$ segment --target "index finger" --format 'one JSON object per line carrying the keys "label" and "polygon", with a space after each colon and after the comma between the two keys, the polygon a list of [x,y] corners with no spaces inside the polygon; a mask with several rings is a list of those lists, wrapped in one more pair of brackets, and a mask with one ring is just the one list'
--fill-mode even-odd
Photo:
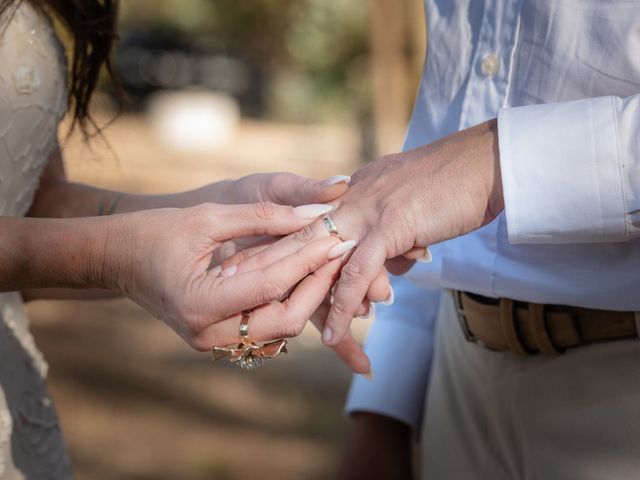
{"label": "index finger", "polygon": [[322,336],[323,343],[329,346],[337,345],[344,337],[359,305],[365,297],[370,285],[376,278],[383,267],[386,256],[386,252],[383,244],[368,236],[355,251],[342,269],[334,295],[334,300]]}
{"label": "index finger", "polygon": [[[354,338],[349,330],[342,341],[332,348],[336,354],[354,373],[367,374],[370,372],[370,361],[363,348]],[[316,328],[321,332],[325,324],[325,320],[330,309],[330,304],[324,301],[313,314],[310,319]]]}
{"label": "index finger", "polygon": [[226,317],[236,312],[255,307],[280,299],[295,285],[310,274],[337,257],[354,247],[355,242],[340,242],[337,238],[327,237],[316,241],[302,248],[288,256],[261,269],[245,272],[231,274],[211,279],[210,288],[214,294],[214,298],[225,299],[216,307],[220,316]]}
{"label": "index finger", "polygon": [[287,206],[266,202],[243,205],[226,205],[206,204],[191,208],[205,208],[214,227],[217,240],[227,240],[239,237],[267,235],[274,236],[286,235],[299,230],[312,222],[317,218],[329,212],[333,207],[325,204],[314,204],[295,207]]}

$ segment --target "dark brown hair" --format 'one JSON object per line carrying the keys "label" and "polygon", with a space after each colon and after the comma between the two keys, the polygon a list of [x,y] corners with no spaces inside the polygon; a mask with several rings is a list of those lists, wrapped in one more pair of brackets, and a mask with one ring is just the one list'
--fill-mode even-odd
{"label": "dark brown hair", "polygon": [[112,49],[117,36],[117,22],[118,0],[0,0],[0,16],[10,11],[10,7],[17,5],[23,1],[27,1],[34,7],[52,15],[62,23],[73,37],[73,55],[70,63],[68,87],[69,93],[69,109],[73,116],[73,125],[78,124],[85,133],[89,134],[89,125],[98,130],[89,113],[89,106],[92,95],[96,87],[101,69],[105,68],[109,75],[113,79],[111,56]]}

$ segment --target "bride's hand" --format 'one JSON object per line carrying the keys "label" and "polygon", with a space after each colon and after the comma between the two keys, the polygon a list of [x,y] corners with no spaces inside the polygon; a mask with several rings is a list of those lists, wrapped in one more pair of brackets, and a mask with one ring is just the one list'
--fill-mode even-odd
{"label": "bride's hand", "polygon": [[[284,235],[301,229],[328,209],[322,205],[311,205],[294,208],[267,203],[225,206],[226,205],[205,204],[185,209],[166,209],[145,211],[111,217],[111,227],[106,238],[101,284],[110,283],[171,327],[194,348],[202,351],[239,341],[239,317],[235,313],[256,307],[251,327],[252,340],[271,339],[284,334],[283,330],[304,322],[322,302],[339,268],[339,260],[330,261],[354,247],[333,238],[326,238],[303,245],[292,254],[249,272],[226,270],[212,264],[212,253],[230,238],[266,235]],[[280,301],[289,292],[288,299]]]}
{"label": "bride's hand", "polygon": [[322,180],[317,180],[286,172],[278,172],[276,173],[262,173],[249,175],[236,180],[221,182],[203,188],[210,189],[208,200],[226,204],[244,204],[260,202],[270,202],[282,205],[290,205],[295,206],[309,204],[324,203],[334,200],[347,191],[350,180],[350,176],[338,175]]}
{"label": "bride's hand", "polygon": [[[182,199],[178,204],[186,206],[207,202],[212,202],[220,204],[246,204],[264,202],[295,206],[313,204],[326,203],[336,199],[347,191],[351,177],[344,175],[336,175],[323,180],[318,180],[286,172],[252,174],[233,180],[220,181],[180,195]],[[259,238],[250,238],[234,239],[226,243],[220,248],[216,250],[214,260],[219,263],[235,254],[244,251],[256,252],[254,247],[263,246],[273,243],[276,238],[264,236]]]}
{"label": "bride's hand", "polygon": [[[313,244],[319,238],[336,238],[327,236],[327,231],[316,223],[303,228],[299,231],[276,242],[271,242],[267,247],[261,246],[247,248],[225,259],[222,264],[222,268],[236,267],[238,272],[248,272],[256,270],[285,258],[304,246]],[[370,363],[361,346],[348,331],[346,335],[337,345],[331,347],[342,361],[356,373],[366,374],[370,372]],[[328,282],[328,288],[324,288],[322,301],[308,318],[318,330],[322,333],[331,306],[329,289],[334,286],[345,258],[332,262],[328,279],[324,274],[324,267],[313,275],[322,276],[322,282]],[[382,268],[375,280],[371,283],[365,299],[355,311],[355,315],[361,317],[367,317],[372,313],[373,303],[389,300],[391,291],[386,270]],[[296,336],[301,333],[304,323],[298,323],[295,329],[289,330],[289,336]]]}

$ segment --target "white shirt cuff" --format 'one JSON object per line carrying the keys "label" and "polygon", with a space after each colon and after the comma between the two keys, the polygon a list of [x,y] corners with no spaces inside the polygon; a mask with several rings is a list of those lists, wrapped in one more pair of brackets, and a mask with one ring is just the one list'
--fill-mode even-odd
{"label": "white shirt cuff", "polygon": [[563,103],[509,108],[500,111],[498,117],[499,147],[508,234],[511,243],[575,243],[624,241],[629,239],[624,182],[624,166],[618,146],[617,117],[617,103],[615,97],[602,97]]}

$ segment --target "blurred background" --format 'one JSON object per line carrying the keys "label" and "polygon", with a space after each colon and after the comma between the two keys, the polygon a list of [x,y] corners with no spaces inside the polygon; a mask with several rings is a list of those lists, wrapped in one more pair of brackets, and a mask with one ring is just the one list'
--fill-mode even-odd
{"label": "blurred background", "polygon": [[[94,103],[94,116],[106,130],[87,144],[75,133],[63,143],[67,171],[72,180],[131,192],[156,193],[189,189],[214,181],[264,171],[290,171],[316,178],[347,174],[378,155],[400,150],[419,79],[425,51],[424,19],[421,0],[129,0],[122,3],[116,65],[127,99],[118,117],[111,86],[104,81]],[[341,411],[351,374],[323,347],[312,327],[290,342],[290,355],[250,373],[222,364],[212,365],[209,355],[192,352],[173,332],[131,302],[119,300],[94,302],[40,301],[28,305],[37,342],[50,364],[50,381],[78,480],[149,479],[317,479],[330,478],[340,458],[349,424]],[[366,336],[367,322],[361,320],[353,325],[358,338]]]}

